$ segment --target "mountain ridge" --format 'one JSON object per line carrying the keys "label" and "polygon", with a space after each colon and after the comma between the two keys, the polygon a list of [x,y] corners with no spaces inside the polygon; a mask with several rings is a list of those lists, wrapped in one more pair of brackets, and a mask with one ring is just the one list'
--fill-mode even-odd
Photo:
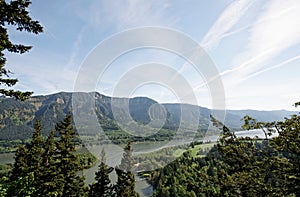
{"label": "mountain ridge", "polygon": [[[87,123],[83,126],[89,126],[89,122],[88,118],[92,110],[96,113],[99,123],[109,131],[111,129],[119,129],[115,116],[116,111],[120,112],[124,111],[124,104],[128,104],[129,108],[129,112],[132,119],[128,124],[129,125],[134,121],[141,125],[147,125],[153,120],[152,114],[157,115],[153,119],[165,118],[165,121],[162,127],[169,130],[175,130],[179,127],[184,114],[185,125],[197,123],[198,130],[203,130],[207,129],[210,122],[209,116],[215,110],[199,106],[187,104],[173,103],[160,103],[148,97],[136,97],[132,98],[118,97],[111,97],[95,92],[59,92],[54,94],[44,95],[36,95],[23,102],[10,98],[0,98],[0,139],[25,139],[31,136],[33,129],[33,125],[36,120],[40,119],[43,126],[43,132],[46,133],[53,129],[55,124],[63,119],[65,115],[73,111],[72,101],[77,94],[79,100],[76,107],[80,108],[80,117]],[[239,128],[242,124],[241,120],[244,115],[249,115],[261,121],[270,121],[283,120],[284,117],[297,113],[294,111],[279,110],[273,111],[243,110],[226,110],[225,124],[232,128]],[[87,127],[86,133],[91,136],[97,131]],[[195,118],[199,112],[199,119]],[[87,103],[88,100],[92,100],[92,103]],[[156,113],[155,110],[161,110]],[[112,102],[114,102],[113,106],[112,110]]]}

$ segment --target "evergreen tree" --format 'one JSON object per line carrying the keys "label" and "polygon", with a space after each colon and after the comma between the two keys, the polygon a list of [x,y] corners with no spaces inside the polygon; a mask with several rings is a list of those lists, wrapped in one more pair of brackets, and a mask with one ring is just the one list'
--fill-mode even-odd
{"label": "evergreen tree", "polygon": [[131,141],[130,143],[129,141],[124,149],[123,157],[119,166],[115,168],[116,173],[118,178],[117,177],[117,182],[114,188],[114,189],[116,196],[128,197],[139,196],[139,195],[135,190],[135,178],[133,172],[133,167],[132,150]]}
{"label": "evergreen tree", "polygon": [[17,184],[28,177],[29,172],[28,161],[28,150],[26,146],[24,145],[19,145],[16,151],[15,156],[15,161],[13,167],[12,172],[9,178],[9,184],[10,182],[7,192],[7,196],[17,196],[17,194],[24,194],[24,191],[26,194],[26,188],[25,190],[24,185],[31,185],[31,183],[23,184]]}
{"label": "evergreen tree", "polygon": [[10,177],[11,186],[9,189],[9,195],[25,195],[30,189],[29,193],[33,194],[36,189],[39,185],[41,172],[40,168],[43,151],[43,145],[44,141],[41,135],[41,126],[40,121],[37,121],[34,126],[35,129],[30,143],[25,145],[20,145],[17,150],[15,156],[15,161],[11,176]]}
{"label": "evergreen tree", "polygon": [[35,182],[36,180],[36,185],[39,185],[39,178],[41,174],[42,173],[40,168],[42,161],[42,157],[44,150],[44,140],[42,136],[41,131],[42,129],[40,120],[38,120],[34,125],[34,131],[31,142],[27,145],[28,153],[28,164],[29,170],[30,172],[34,172]]}
{"label": "evergreen tree", "polygon": [[192,159],[188,154],[184,154],[179,158],[162,169],[159,176],[158,184],[154,185],[154,196],[193,196],[192,191],[199,196],[295,196],[299,196],[300,164],[300,116],[295,115],[282,122],[272,123],[265,123],[253,121],[252,117],[246,117],[245,125],[250,128],[263,126],[265,134],[273,133],[275,129],[279,133],[278,137],[260,139],[256,138],[242,137],[238,137],[228,128],[222,123],[212,117],[213,125],[221,129],[222,132],[218,142],[205,157]]}
{"label": "evergreen tree", "polygon": [[[274,163],[278,163],[275,173],[279,176],[277,177],[280,181],[280,186],[285,189],[284,192],[291,195],[300,196],[300,115],[293,115],[292,117],[284,119],[286,121],[278,122],[275,127],[279,135],[273,139],[272,138],[271,144],[284,158],[277,158]],[[299,102],[294,105],[298,107]]]}
{"label": "evergreen tree", "polygon": [[56,168],[57,163],[58,163],[56,159],[55,160],[55,155],[56,149],[54,141],[54,130],[52,130],[45,143],[44,144],[44,152],[42,156],[42,162],[41,169],[42,173],[40,177],[40,183],[38,188],[38,192],[36,196],[49,196],[49,197],[58,195],[57,188],[61,187],[57,185],[57,182],[58,172]]}
{"label": "evergreen tree", "polygon": [[58,196],[68,197],[69,196],[86,196],[86,188],[84,185],[84,177],[80,177],[77,173],[81,169],[75,151],[75,145],[73,141],[76,136],[74,130],[72,126],[72,120],[71,115],[67,115],[64,120],[56,125],[56,131],[59,133],[60,137],[59,141],[56,142],[57,151],[57,155],[55,159],[58,161],[56,169],[59,172],[56,179]]}
{"label": "evergreen tree", "polygon": [[22,145],[19,145],[16,151],[15,156],[15,160],[11,176],[10,177],[11,181],[13,181],[17,179],[17,177],[21,176],[28,171],[28,150],[25,146],[25,145],[20,144]]}
{"label": "evergreen tree", "polygon": [[89,197],[107,197],[112,196],[113,192],[113,190],[112,186],[110,182],[109,175],[113,170],[113,168],[106,165],[106,160],[105,153],[104,149],[102,149],[101,156],[101,163],[100,163],[98,171],[94,174],[96,175],[95,178],[96,182],[90,186]]}
{"label": "evergreen tree", "polygon": [[29,51],[31,48],[31,46],[27,46],[20,44],[13,44],[9,38],[7,26],[16,26],[16,30],[21,31],[26,31],[32,33],[37,34],[43,31],[43,27],[38,23],[40,22],[32,20],[27,9],[31,3],[30,0],[11,0],[13,1],[0,0],[0,87],[0,94],[6,96],[11,96],[23,100],[27,98],[33,93],[31,92],[26,92],[16,91],[8,88],[15,85],[19,81],[16,79],[11,79],[9,75],[11,72],[5,68],[6,60],[4,53],[5,52],[17,53],[22,54]]}

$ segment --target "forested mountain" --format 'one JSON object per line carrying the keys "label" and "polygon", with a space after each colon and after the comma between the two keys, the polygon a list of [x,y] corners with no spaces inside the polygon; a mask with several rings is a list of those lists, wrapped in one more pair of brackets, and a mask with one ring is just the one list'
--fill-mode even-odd
{"label": "forested mountain", "polygon": [[[120,103],[129,103],[129,111],[132,119],[140,124],[148,124],[151,120],[151,113],[157,109],[164,109],[164,114],[166,119],[162,128],[169,130],[176,130],[181,122],[182,115],[186,116],[184,119],[194,123],[199,121],[199,126],[198,130],[206,129],[210,120],[209,115],[213,112],[209,109],[193,105],[183,104],[161,104],[159,108],[153,108],[154,105],[158,105],[157,101],[144,97],[130,98],[113,98],[94,92],[92,93],[75,93],[81,97],[78,108],[82,109],[80,116],[83,119],[88,117],[92,110],[94,110],[102,127],[107,131],[117,129],[118,125],[116,123],[112,106],[112,101],[114,101],[115,111]],[[40,119],[43,126],[43,132],[48,133],[54,126],[54,124],[62,120],[66,114],[72,112],[72,93],[61,92],[59,93],[42,96],[34,96],[26,101],[20,101],[10,98],[0,98],[0,139],[25,139],[31,137],[33,129],[33,125],[36,120]],[[288,111],[266,111],[244,110],[227,110],[225,124],[232,128],[240,128],[243,116],[247,114],[260,121],[272,121],[281,119],[295,113]],[[86,135],[92,135],[95,131],[87,126]],[[92,98],[95,101],[92,106],[85,102],[85,100]],[[200,113],[199,120],[195,120],[194,113]],[[119,110],[123,110],[121,105]],[[86,120],[87,123],[91,120]]]}

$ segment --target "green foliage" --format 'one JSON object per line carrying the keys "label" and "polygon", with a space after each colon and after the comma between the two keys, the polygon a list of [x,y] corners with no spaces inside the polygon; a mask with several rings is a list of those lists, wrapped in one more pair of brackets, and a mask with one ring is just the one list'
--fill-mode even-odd
{"label": "green foliage", "polygon": [[35,182],[35,177],[33,172],[28,172],[30,173],[24,174],[21,176],[17,177],[15,180],[11,181],[9,178],[5,177],[5,176],[0,179],[0,195],[1,197],[8,196],[22,196],[26,197],[35,196],[36,188],[34,184]]}
{"label": "green foliage", "polygon": [[38,187],[38,195],[41,196],[58,196],[58,192],[57,189],[61,187],[56,185],[58,184],[57,180],[58,175],[57,166],[57,161],[55,156],[56,154],[56,148],[54,138],[54,130],[52,130],[50,134],[46,140],[43,147],[44,151],[42,155],[42,160],[41,171],[39,179],[40,181]]}
{"label": "green foliage", "polygon": [[[106,160],[105,153],[104,149],[102,149],[101,156],[101,162],[99,166],[98,170],[95,174],[96,176],[95,178],[96,182],[90,185],[90,189],[89,194],[90,197],[103,196],[115,196],[117,197],[122,196],[126,197],[139,196],[139,195],[135,190],[135,177],[133,173],[133,166],[132,151],[131,142],[128,142],[124,150],[123,157],[120,165],[114,168],[110,167],[105,164]],[[117,177],[117,182],[113,185],[112,185],[108,175],[115,170]]]}
{"label": "green foliage", "polygon": [[244,129],[250,130],[251,129],[261,129],[264,133],[266,141],[268,138],[268,136],[270,136],[276,131],[270,128],[275,126],[274,125],[277,123],[273,122],[257,122],[256,119],[253,118],[247,115],[243,117],[244,123],[245,124],[241,127]]}
{"label": "green foliage", "polygon": [[276,171],[281,179],[281,185],[287,190],[284,192],[294,194],[299,197],[300,193],[300,115],[293,115],[292,117],[285,119],[285,121],[279,122],[275,125],[275,130],[278,132],[279,136],[275,138],[270,142],[272,146],[278,151],[283,158],[278,161],[282,164]]}
{"label": "green foliage", "polygon": [[38,23],[40,22],[32,20],[27,9],[31,3],[30,0],[15,0],[8,2],[4,0],[0,0],[0,85],[5,87],[0,88],[0,94],[5,96],[14,97],[18,99],[23,100],[27,99],[33,92],[26,92],[16,91],[9,88],[15,85],[19,81],[16,79],[12,79],[9,75],[11,72],[5,68],[6,60],[4,53],[6,51],[13,53],[17,53],[22,54],[29,51],[31,48],[31,46],[27,46],[20,44],[15,44],[11,42],[8,35],[7,26],[16,26],[16,30],[21,31],[26,31],[32,33],[37,34],[43,31],[43,27]]}
{"label": "green foliage", "polygon": [[22,145],[19,145],[17,150],[15,154],[15,160],[13,168],[11,177],[10,177],[12,181],[14,181],[20,176],[24,176],[28,171],[28,156],[29,152],[26,146]]}
{"label": "green foliage", "polygon": [[20,145],[17,150],[15,161],[11,176],[10,181],[15,183],[10,186],[9,193],[11,194],[18,195],[25,192],[34,193],[38,187],[40,181],[39,179],[41,171],[42,155],[43,151],[43,145],[44,141],[41,135],[41,126],[39,120],[35,124],[35,130],[33,134],[32,139],[30,143],[25,145],[26,146]]}
{"label": "green foliage", "polygon": [[139,165],[134,168],[138,171],[152,171],[150,170],[161,168],[169,163],[174,160],[183,153],[186,147],[187,146],[182,145],[180,146],[175,146],[163,148],[156,151],[150,153],[146,153],[133,156],[133,158],[135,162],[133,163],[139,163]]}
{"label": "green foliage", "polygon": [[0,177],[7,176],[11,170],[12,168],[12,164],[1,164],[0,167]]}
{"label": "green foliage", "polygon": [[56,131],[59,133],[60,137],[59,141],[56,142],[57,154],[56,152],[55,159],[58,161],[56,165],[56,169],[58,172],[56,180],[57,184],[55,185],[57,186],[56,190],[59,192],[59,196],[84,196],[86,192],[86,189],[84,185],[84,177],[81,177],[76,174],[81,169],[75,152],[75,145],[73,141],[72,141],[75,137],[75,132],[72,126],[72,118],[69,114],[62,122],[56,125]]}
{"label": "green foliage", "polygon": [[91,185],[90,186],[89,197],[107,197],[112,196],[113,192],[113,188],[110,181],[109,176],[109,175],[113,170],[113,168],[108,166],[105,164],[106,160],[105,153],[104,149],[102,149],[101,158],[101,162],[99,166],[98,171],[94,174],[96,175],[95,178],[96,182]]}
{"label": "green foliage", "polygon": [[18,188],[15,192],[16,196],[22,196],[27,197],[34,196],[35,192],[36,192],[36,188],[34,182],[35,184],[35,179],[34,172],[30,172],[24,176],[20,177],[12,183],[11,184],[14,188]]}
{"label": "green foliage", "polygon": [[115,191],[116,196],[129,197],[135,196],[139,196],[139,195],[135,190],[135,178],[133,172],[133,168],[132,149],[131,142],[128,142],[125,148],[124,149],[123,157],[119,166],[115,168],[116,173],[118,178],[117,177],[117,182],[114,188],[114,193]]}
{"label": "green foliage", "polygon": [[212,117],[213,125],[221,129],[222,133],[217,145],[204,157],[194,157],[188,152],[159,171],[155,171],[149,176],[155,182],[152,182],[155,188],[154,196],[256,196],[299,196],[300,174],[300,115],[294,115],[282,121],[268,123],[258,122],[249,116],[245,116],[245,126],[250,129],[258,127],[272,133],[276,132],[279,134],[277,137],[261,139],[245,137],[238,137],[222,123]]}
{"label": "green foliage", "polygon": [[87,169],[93,166],[94,164],[97,160],[97,159],[92,153],[88,152],[83,152],[85,153],[77,153],[77,158],[80,165],[82,169]]}
{"label": "green foliage", "polygon": [[7,195],[8,186],[9,182],[9,180],[6,176],[2,176],[0,179],[0,196],[3,197]]}
{"label": "green foliage", "polygon": [[39,121],[37,121],[34,126],[34,131],[31,142],[29,143],[28,148],[29,152],[28,153],[28,166],[32,169],[28,169],[31,171],[36,170],[38,172],[42,162],[42,156],[44,149],[43,151],[44,140],[41,133],[41,122]]}
{"label": "green foliage", "polygon": [[[39,121],[35,123],[35,130],[33,134],[32,139],[27,145],[20,145],[16,152],[15,161],[13,169],[8,182],[7,196],[87,196],[87,189],[84,185],[84,177],[77,176],[77,172],[83,169],[75,152],[75,143],[73,142],[75,138],[75,132],[72,127],[71,116],[69,115],[60,123],[56,124],[56,130],[51,132],[46,141],[43,138],[41,134],[41,125]],[[54,141],[54,135],[57,131],[60,137],[58,141]]]}

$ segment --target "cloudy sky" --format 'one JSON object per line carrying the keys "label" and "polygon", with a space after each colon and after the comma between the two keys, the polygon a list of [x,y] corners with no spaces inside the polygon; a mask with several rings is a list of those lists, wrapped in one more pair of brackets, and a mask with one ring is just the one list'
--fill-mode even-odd
{"label": "cloudy sky", "polygon": [[[118,0],[114,1],[104,0],[41,1],[33,0],[30,9],[31,16],[44,26],[44,33],[37,35],[16,32],[10,29],[10,37],[14,42],[32,45],[33,49],[28,53],[23,55],[7,54],[8,67],[20,81],[15,89],[34,91],[36,95],[53,93],[63,91],[74,91],[78,76],[82,75],[82,67],[94,49],[112,36],[124,31],[142,27],[158,27],[167,28],[181,33],[197,42],[202,49],[208,54],[218,71],[218,76],[222,80],[225,97],[226,109],[293,109],[292,104],[300,99],[300,4],[300,0],[222,0],[208,1],[186,0]],[[132,74],[132,69],[137,68],[141,65],[147,65],[151,74],[155,73],[151,68],[157,68],[157,64],[168,66],[176,71],[175,75],[186,81],[196,97],[196,101],[191,99],[191,103],[212,108],[212,94],[209,85],[212,82],[203,77],[207,73],[195,72],[195,67],[179,55],[171,51],[154,48],[145,48],[141,47],[115,58],[102,75],[95,79],[96,85],[86,88],[89,91],[97,91],[107,95],[124,96],[120,93],[115,93],[115,89],[125,77],[138,76],[142,79],[145,74],[144,70],[137,70]],[[149,83],[142,83],[135,87],[129,87],[131,96],[148,96],[160,102],[179,102],[181,97],[185,96],[185,92],[176,92],[179,82],[174,81],[173,86],[164,82],[161,78],[179,79],[157,71],[156,81]],[[127,40],[107,46],[111,49],[119,49]],[[162,35],[157,35],[159,39],[163,39]]]}

